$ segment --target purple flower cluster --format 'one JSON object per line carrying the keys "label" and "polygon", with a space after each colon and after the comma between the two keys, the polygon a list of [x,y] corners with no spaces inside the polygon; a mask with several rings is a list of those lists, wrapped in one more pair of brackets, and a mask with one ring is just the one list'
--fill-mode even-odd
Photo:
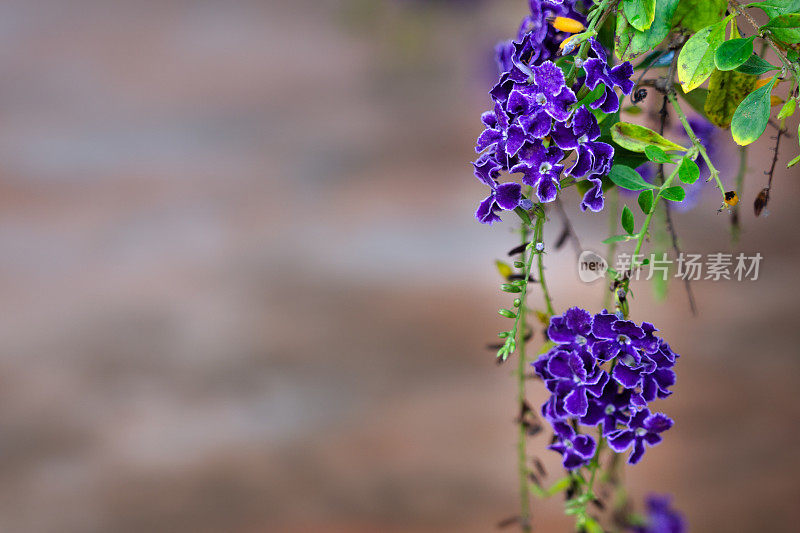
{"label": "purple flower cluster", "polygon": [[[574,83],[569,84],[560,66],[552,61],[557,56],[559,46],[569,35],[554,28],[547,21],[553,17],[566,17],[582,22],[584,17],[575,10],[576,0],[529,0],[530,14],[523,21],[516,40],[500,43],[496,48],[496,59],[500,72],[499,81],[489,93],[494,103],[493,109],[482,115],[484,130],[477,139],[476,150],[480,155],[473,164],[475,176],[490,188],[489,194],[480,204],[476,214],[479,221],[490,224],[500,219],[499,213],[504,210],[512,210],[530,201],[523,196],[520,184],[497,182],[502,172],[521,175],[521,183],[531,187],[540,202],[552,202],[558,194],[561,174],[579,180],[589,180],[590,185],[581,202],[581,210],[601,211],[604,204],[601,177],[611,169],[614,151],[610,145],[599,141],[600,130],[596,116],[585,106],[576,107],[578,99],[575,94],[583,87],[593,90],[602,84],[604,92],[589,104],[590,108],[605,113],[615,113],[619,108],[618,87],[625,95],[631,92],[634,83],[629,79],[633,72],[630,62],[610,68],[606,53],[596,40],[590,38],[590,51],[587,60],[575,59],[580,74]],[[567,168],[563,162],[574,152],[575,159]],[[570,69],[569,63],[564,61],[563,66]]]}
{"label": "purple flower cluster", "polygon": [[639,526],[635,526],[629,530],[634,533],[684,533],[687,529],[683,516],[671,507],[671,502],[669,496],[653,496],[648,497],[646,502],[647,514],[645,525]]}
{"label": "purple flower cluster", "polygon": [[661,441],[661,433],[673,426],[673,421],[662,413],[651,413],[648,406],[651,401],[671,395],[670,387],[676,382],[673,369],[677,356],[665,341],[654,335],[656,328],[646,321],[640,325],[604,311],[593,316],[583,309],[572,307],[563,314],[552,318],[547,333],[554,346],[533,364],[536,374],[543,379],[551,395],[542,407],[542,415],[553,425],[556,441],[550,448],[562,454],[564,467],[571,470],[588,464],[595,452],[597,444],[593,437],[578,433],[579,424],[598,427],[612,449],[620,453],[632,448],[628,462],[634,464],[640,461],[645,452],[645,445],[654,446]]}

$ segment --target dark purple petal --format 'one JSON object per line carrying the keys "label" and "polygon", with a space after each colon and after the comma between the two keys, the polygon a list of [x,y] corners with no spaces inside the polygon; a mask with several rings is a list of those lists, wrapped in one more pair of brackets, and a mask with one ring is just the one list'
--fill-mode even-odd
{"label": "dark purple petal", "polygon": [[514,183],[505,183],[498,186],[496,190],[496,202],[502,209],[509,210],[513,210],[518,206],[521,199],[521,185]]}
{"label": "dark purple petal", "polygon": [[586,391],[582,386],[573,390],[565,399],[564,405],[567,412],[572,415],[579,417],[586,414],[588,407],[588,400]]}
{"label": "dark purple petal", "polygon": [[624,451],[629,448],[634,439],[634,432],[630,430],[620,430],[609,436],[608,441],[610,448],[619,453]]}
{"label": "dark purple petal", "polygon": [[673,420],[662,413],[655,413],[645,419],[643,427],[654,433],[659,433],[670,429],[674,424]]}
{"label": "dark purple petal", "polygon": [[514,157],[521,148],[525,142],[525,134],[521,126],[516,124],[510,126],[507,131],[506,152],[509,157]]}
{"label": "dark purple petal", "polygon": [[617,364],[612,372],[612,377],[621,385],[627,389],[634,389],[639,383],[641,378],[639,373],[629,368],[623,364]]}
{"label": "dark purple petal", "polygon": [[590,459],[594,455],[596,448],[596,442],[591,436],[585,435],[578,435],[573,441],[573,447],[575,452],[587,459]]}
{"label": "dark purple petal", "polygon": [[548,95],[554,95],[560,92],[565,86],[565,79],[562,70],[549,60],[542,63],[542,64],[532,68],[534,75],[534,82],[539,92]]}
{"label": "dark purple petal", "polygon": [[582,211],[586,211],[588,209],[593,212],[598,212],[602,210],[604,206],[604,199],[601,180],[597,179],[590,179],[593,185],[585,194],[582,200],[580,207]]}
{"label": "dark purple petal", "polygon": [[492,194],[481,202],[476,212],[476,217],[481,223],[490,224],[490,226],[493,222],[501,220],[499,216],[496,213],[497,207],[494,198],[494,194]]}
{"label": "dark purple petal", "polygon": [[476,152],[480,152],[488,148],[488,147],[496,145],[502,138],[502,134],[499,130],[488,128],[487,127],[480,135],[477,140],[475,148]]}
{"label": "dark purple petal", "polygon": [[633,450],[630,455],[628,461],[629,464],[636,464],[640,461],[643,456],[645,452],[645,447],[644,443],[642,439],[635,439],[634,444]]}
{"label": "dark purple petal", "polygon": [[537,190],[537,195],[540,201],[545,203],[554,201],[557,196],[558,187],[555,181],[549,178],[544,179],[540,179],[539,184]]}

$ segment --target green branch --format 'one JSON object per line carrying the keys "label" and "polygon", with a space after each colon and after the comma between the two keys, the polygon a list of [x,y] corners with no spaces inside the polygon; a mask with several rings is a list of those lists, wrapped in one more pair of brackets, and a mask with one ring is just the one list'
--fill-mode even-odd
{"label": "green branch", "polygon": [[681,108],[673,90],[667,91],[667,97],[670,102],[693,145],[694,151],[702,157],[708,167],[710,174],[709,180],[714,179],[724,198],[726,192],[719,176],[719,172],[708,155],[706,149],[691,127],[685,114]]}

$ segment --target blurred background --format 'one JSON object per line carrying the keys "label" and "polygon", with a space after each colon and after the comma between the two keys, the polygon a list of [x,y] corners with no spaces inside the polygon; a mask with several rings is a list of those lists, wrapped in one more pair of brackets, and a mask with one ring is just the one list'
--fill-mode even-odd
{"label": "blurred background", "polygon": [[[0,331],[0,528],[4,532],[486,532],[517,511],[513,378],[510,365],[497,367],[485,346],[506,325],[494,310],[508,305],[492,263],[517,242],[510,224],[479,225],[472,215],[485,190],[471,175],[472,149],[494,74],[492,45],[514,34],[527,5],[521,0],[150,1],[8,0],[0,5],[0,273],[3,308]],[[667,303],[657,303],[645,284],[634,285],[633,318],[654,321],[681,357],[675,395],[659,405],[677,421],[664,442],[627,476],[635,500],[650,492],[671,492],[696,531],[796,531],[800,442],[797,264],[800,260],[798,172],[784,166],[799,151],[796,135],[784,140],[768,216],[755,219],[750,206],[764,182],[772,141],[763,138],[753,149],[742,205],[743,240],[731,249],[727,213],[717,214],[719,198],[709,191],[694,210],[675,216],[684,249],[694,253],[740,251],[764,255],[758,281],[694,283],[700,315],[691,317],[682,287],[674,283]],[[578,282],[574,251],[568,245],[545,259],[557,309],[577,304],[599,311],[604,286]],[[574,190],[564,200],[584,246],[602,252],[606,216],[580,213]],[[560,501],[534,502],[537,531],[570,531]],[[726,182],[732,183],[738,156],[723,133],[717,151]],[[556,473],[558,458],[541,435],[528,445]],[[532,403],[543,401],[541,383],[530,383]],[[562,231],[558,221],[546,230],[551,242]]]}

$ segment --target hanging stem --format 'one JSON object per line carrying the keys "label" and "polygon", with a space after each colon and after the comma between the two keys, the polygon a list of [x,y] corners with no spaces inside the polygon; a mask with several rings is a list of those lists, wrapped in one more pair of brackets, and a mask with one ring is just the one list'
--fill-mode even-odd
{"label": "hanging stem", "polygon": [[[528,292],[525,288],[521,298],[521,302],[517,314],[518,318],[517,324],[521,324],[521,327],[516,327],[516,335],[518,350],[517,386],[519,410],[520,414],[518,433],[518,469],[520,489],[520,522],[523,533],[531,532],[531,503],[527,463],[527,429],[524,417],[526,409],[525,371],[527,362],[526,351],[526,320],[527,306],[524,297]],[[526,264],[525,272],[526,280],[526,286],[534,251],[528,246],[523,254],[523,259]],[[522,244],[529,243],[529,225],[522,221],[520,232]],[[524,254],[531,254],[527,259]]]}
{"label": "hanging stem", "polygon": [[707,153],[706,149],[693,130],[680,106],[676,97],[674,91],[668,91],[667,97],[680,120],[697,153],[699,153],[708,167],[711,175],[709,179],[714,179],[724,198],[725,194],[725,190],[722,184],[719,176],[719,172],[714,165]]}
{"label": "hanging stem", "polygon": [[[619,215],[619,192],[615,186],[607,193],[608,207],[608,225],[609,235],[617,235]],[[617,245],[616,241],[608,242],[607,253],[607,261],[611,262],[616,252]],[[603,307],[608,310],[612,302],[613,290],[606,290],[604,296]]]}
{"label": "hanging stem", "polygon": [[539,279],[548,315],[551,316],[555,314],[552,303],[552,299],[548,289],[547,283],[544,275],[543,254],[543,228],[546,217],[543,205],[540,204],[539,208],[536,213],[536,220],[534,230],[534,245],[539,245],[541,242],[542,250],[536,250],[537,260],[537,267]]}

